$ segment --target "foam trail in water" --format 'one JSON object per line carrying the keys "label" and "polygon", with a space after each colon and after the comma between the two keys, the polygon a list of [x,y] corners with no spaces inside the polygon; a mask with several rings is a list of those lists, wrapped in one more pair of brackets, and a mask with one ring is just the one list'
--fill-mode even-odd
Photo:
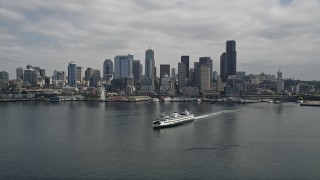
{"label": "foam trail in water", "polygon": [[221,111],[213,113],[206,114],[198,116],[195,117],[195,120],[201,119],[209,117],[223,114],[235,112],[235,110],[223,110],[225,111]]}

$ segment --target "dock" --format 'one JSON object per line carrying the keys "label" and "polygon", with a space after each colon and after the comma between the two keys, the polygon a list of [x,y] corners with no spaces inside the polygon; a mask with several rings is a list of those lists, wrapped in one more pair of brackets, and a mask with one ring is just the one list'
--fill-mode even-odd
{"label": "dock", "polygon": [[301,103],[300,106],[319,106],[320,108],[320,101],[308,101],[310,102]]}

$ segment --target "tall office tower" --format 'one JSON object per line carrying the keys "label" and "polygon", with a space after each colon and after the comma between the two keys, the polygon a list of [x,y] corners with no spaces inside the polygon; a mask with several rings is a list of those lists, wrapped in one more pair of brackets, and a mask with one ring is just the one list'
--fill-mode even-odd
{"label": "tall office tower", "polygon": [[205,64],[209,65],[210,69],[210,87],[212,82],[212,81],[213,63],[212,59],[209,57],[200,57],[199,60],[199,69],[201,65]]}
{"label": "tall office tower", "polygon": [[280,67],[277,73],[277,93],[281,93],[284,89],[284,80],[282,78],[282,73],[280,69]]}
{"label": "tall office tower", "polygon": [[200,88],[199,88],[201,92],[205,92],[203,91],[208,90],[211,88],[210,72],[211,70],[210,64],[201,64],[199,68],[200,80]]}
{"label": "tall office tower", "polygon": [[82,69],[84,69],[80,66],[77,66],[77,74],[76,72],[77,76],[77,81],[81,83],[82,81]]}
{"label": "tall office tower", "polygon": [[24,71],[22,67],[18,67],[20,68],[16,68],[16,80],[23,80],[23,71]]}
{"label": "tall office tower", "polygon": [[227,66],[226,62],[227,64],[226,58],[226,54],[225,52],[221,54],[220,59],[220,76],[222,80],[222,82],[226,82],[227,78]]}
{"label": "tall office tower", "polygon": [[38,71],[34,69],[30,68],[25,70],[24,71],[24,82],[30,83],[29,84],[33,87],[35,87],[37,84],[38,76],[40,75]]}
{"label": "tall office tower", "polygon": [[230,41],[226,41],[226,61],[227,69],[226,67],[227,72],[227,76],[226,78],[231,75],[236,75],[236,69],[237,59],[236,54],[237,56],[236,47],[236,41],[232,40],[228,40]]}
{"label": "tall office tower", "polygon": [[140,67],[141,79],[143,75],[143,66],[144,65],[140,64]]}
{"label": "tall office tower", "polygon": [[1,71],[0,74],[0,80],[8,81],[9,79],[9,73],[5,71]]}
{"label": "tall office tower", "polygon": [[32,65],[28,64],[26,67],[26,69],[32,69],[34,67]]}
{"label": "tall office tower", "polygon": [[96,80],[100,80],[101,79],[101,75],[100,70],[96,69],[94,69],[93,72],[93,76],[94,76],[98,79]]}
{"label": "tall office tower", "polygon": [[146,50],[145,55],[145,77],[151,79],[155,78],[154,77],[154,71],[155,63],[154,54],[154,50],[153,50],[149,48],[150,49]]}
{"label": "tall office tower", "polygon": [[101,77],[100,70],[94,69],[92,74],[89,79],[89,86],[92,87],[97,87],[98,85],[99,80],[100,82]]}
{"label": "tall office tower", "polygon": [[40,71],[39,72],[41,77],[44,78],[45,78],[46,74],[45,76],[45,69],[40,69]]}
{"label": "tall office tower", "polygon": [[193,83],[194,77],[194,68],[190,68],[189,74],[189,78],[190,86],[193,87],[194,87],[194,81]]}
{"label": "tall office tower", "polygon": [[76,62],[70,62],[68,66],[68,84],[73,87],[75,87],[77,83],[76,80],[77,82],[77,66]]}
{"label": "tall office tower", "polygon": [[186,77],[189,78],[189,56],[181,56],[181,61],[184,65],[185,63],[186,69]]}
{"label": "tall office tower", "polygon": [[179,88],[187,87],[186,86],[186,67],[184,63],[180,62],[179,64],[178,62],[178,82]]}
{"label": "tall office tower", "polygon": [[140,82],[141,78],[141,67],[140,60],[134,60],[133,63],[133,72],[134,82]]}
{"label": "tall office tower", "polygon": [[114,71],[114,79],[126,78],[134,76],[133,75],[133,55],[130,55],[130,54],[126,56],[116,56],[114,59],[115,64]]}
{"label": "tall office tower", "polygon": [[160,64],[160,78],[162,78],[162,76],[166,74],[170,77],[170,64]]}
{"label": "tall office tower", "polygon": [[65,81],[66,79],[66,75],[64,71],[56,71],[55,69],[53,76],[53,80],[61,80]]}
{"label": "tall office tower", "polygon": [[85,72],[85,81],[89,81],[91,76],[93,75],[93,68],[88,67],[86,71]]}
{"label": "tall office tower", "polygon": [[169,89],[170,83],[170,77],[165,73],[162,77],[161,75],[161,80],[160,85],[161,83],[160,89],[160,93],[163,94],[167,94],[170,88]]}
{"label": "tall office tower", "polygon": [[156,78],[157,76],[157,69],[158,68],[154,67],[154,72],[152,73],[154,73],[153,77]]}
{"label": "tall office tower", "polygon": [[194,71],[193,82],[193,86],[196,87],[200,88],[199,81],[199,75],[200,77],[199,72],[199,62],[194,62]]}
{"label": "tall office tower", "polygon": [[103,64],[103,78],[104,80],[109,81],[113,76],[113,63],[110,59],[106,59]]}
{"label": "tall office tower", "polygon": [[48,85],[52,85],[52,77],[46,77],[45,80],[45,84]]}
{"label": "tall office tower", "polygon": [[216,71],[214,71],[212,76],[213,80],[213,82],[216,82],[217,81],[219,77],[218,76],[218,72]]}
{"label": "tall office tower", "polygon": [[174,77],[176,76],[175,69],[176,68],[171,68],[171,76]]}

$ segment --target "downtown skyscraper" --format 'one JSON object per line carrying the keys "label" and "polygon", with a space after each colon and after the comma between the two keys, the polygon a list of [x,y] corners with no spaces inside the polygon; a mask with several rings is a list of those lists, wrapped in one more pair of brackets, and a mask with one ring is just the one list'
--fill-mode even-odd
{"label": "downtown skyscraper", "polygon": [[186,79],[186,65],[184,63],[180,62],[178,64],[178,82],[179,88],[182,88],[187,86]]}
{"label": "downtown skyscraper", "polygon": [[23,76],[24,70],[22,67],[18,67],[20,68],[16,68],[16,80],[23,80]]}
{"label": "downtown skyscraper", "polygon": [[9,79],[9,73],[5,71],[0,71],[0,80],[8,81]]}
{"label": "downtown skyscraper", "polygon": [[112,78],[113,74],[113,61],[112,63],[111,59],[106,59],[103,64],[103,79],[107,81],[108,81]]}
{"label": "downtown skyscraper", "polygon": [[223,82],[226,82],[229,76],[231,76],[236,75],[236,71],[237,67],[236,68],[237,62],[237,56],[236,45],[236,41],[232,40],[228,40],[227,42],[226,40],[226,51],[221,54],[220,59],[220,76]]}
{"label": "downtown skyscraper", "polygon": [[227,77],[227,73],[226,58],[226,54],[227,53],[223,52],[220,57],[220,77],[224,83],[225,82],[226,82]]}
{"label": "downtown skyscraper", "polygon": [[140,82],[141,78],[141,68],[142,70],[140,60],[134,60],[133,63],[133,70],[134,82]]}
{"label": "downtown skyscraper", "polygon": [[77,66],[77,82],[81,83],[82,81],[82,72],[83,68],[81,66]]}
{"label": "downtown skyscraper", "polygon": [[30,86],[34,87],[37,86],[37,81],[40,74],[39,73],[37,70],[31,68],[27,68],[29,69],[24,70],[24,76],[23,74],[24,80],[24,82],[27,82]]}
{"label": "downtown skyscraper", "polygon": [[70,86],[75,87],[77,84],[77,66],[76,62],[70,62],[68,66],[68,83]]}
{"label": "downtown skyscraper", "polygon": [[160,78],[162,78],[162,76],[166,74],[170,77],[170,64],[160,64]]}
{"label": "downtown skyscraper", "polygon": [[124,78],[133,77],[133,55],[129,54],[130,55],[122,56],[116,56],[114,59],[115,64],[114,73],[114,79],[119,79]]}
{"label": "downtown skyscraper", "polygon": [[237,58],[236,45],[236,41],[232,40],[230,40],[226,42],[226,62],[227,72],[227,76],[226,78],[231,75],[236,75],[236,70]]}
{"label": "downtown skyscraper", "polygon": [[153,51],[150,47],[147,51],[146,49],[145,56],[145,77],[151,79],[155,78],[154,76],[155,64],[154,53],[154,49]]}
{"label": "downtown skyscraper", "polygon": [[212,66],[209,64],[201,64],[199,68],[199,75],[200,79],[199,84],[199,88],[200,92],[205,92],[205,91],[210,89],[211,88],[211,84],[212,82],[210,78],[212,77],[211,70],[212,72]]}
{"label": "downtown skyscraper", "polygon": [[186,77],[189,78],[189,56],[181,56],[181,61],[186,67]]}

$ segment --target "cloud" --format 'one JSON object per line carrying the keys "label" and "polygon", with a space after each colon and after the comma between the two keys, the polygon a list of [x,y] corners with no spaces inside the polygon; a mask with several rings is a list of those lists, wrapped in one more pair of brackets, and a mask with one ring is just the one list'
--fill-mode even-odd
{"label": "cloud", "polygon": [[4,8],[0,8],[0,22],[2,21],[6,22],[11,21],[19,21],[24,20],[25,16],[24,18],[24,15],[21,14],[14,11],[9,10]]}
{"label": "cloud", "polygon": [[[297,61],[301,69],[311,68],[310,64],[318,64],[320,38],[318,38],[320,13],[319,14],[320,3],[316,0],[267,0],[238,0],[226,1],[210,0],[186,1],[165,0],[159,1],[137,0],[105,0],[89,1],[85,0],[71,1],[58,0],[54,1],[30,0],[26,3],[22,0],[2,0],[0,11],[0,46],[1,60],[6,62],[3,70],[7,70],[14,77],[16,67],[23,66],[33,63],[46,69],[49,75],[54,70],[66,70],[69,61],[74,60],[81,66],[102,69],[103,61],[108,58],[112,59],[117,55],[133,53],[136,59],[144,60],[144,52],[150,45],[155,51],[156,65],[164,63],[170,63],[172,67],[176,67],[181,55],[190,55],[192,65],[201,56],[211,56],[214,61],[214,70],[219,70],[219,57],[225,49],[225,41],[229,39],[237,40],[238,62],[239,70],[250,72],[264,71],[268,73],[274,73],[280,65],[283,70],[284,76],[292,77],[296,70],[293,66]],[[300,79],[314,79],[316,72],[307,71],[298,74]],[[286,73],[286,67],[290,67]]]}

